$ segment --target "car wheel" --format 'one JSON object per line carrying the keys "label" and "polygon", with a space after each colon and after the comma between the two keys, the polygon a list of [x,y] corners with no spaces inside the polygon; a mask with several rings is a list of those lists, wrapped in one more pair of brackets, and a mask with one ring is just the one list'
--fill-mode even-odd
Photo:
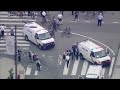
{"label": "car wheel", "polygon": [[80,52],[80,59],[83,60],[84,60],[84,58],[82,54]]}
{"label": "car wheel", "polygon": [[25,40],[28,41],[29,40],[27,35],[25,35]]}
{"label": "car wheel", "polygon": [[39,43],[38,47],[41,51],[42,49],[42,47]]}

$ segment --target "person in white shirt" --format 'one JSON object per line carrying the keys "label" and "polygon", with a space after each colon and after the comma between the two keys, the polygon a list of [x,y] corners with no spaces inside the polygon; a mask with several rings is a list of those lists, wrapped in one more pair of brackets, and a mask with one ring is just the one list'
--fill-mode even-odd
{"label": "person in white shirt", "polygon": [[61,13],[59,13],[57,17],[59,21],[62,21],[62,17],[63,17]]}
{"label": "person in white shirt", "polygon": [[100,13],[97,18],[98,20],[98,25],[96,26],[101,26],[103,18],[103,17],[102,13]]}
{"label": "person in white shirt", "polygon": [[42,11],[42,13],[43,23],[46,23],[46,15],[47,15],[45,11]]}
{"label": "person in white shirt", "polygon": [[66,55],[66,56],[67,68],[68,68],[70,60],[70,56],[68,55]]}

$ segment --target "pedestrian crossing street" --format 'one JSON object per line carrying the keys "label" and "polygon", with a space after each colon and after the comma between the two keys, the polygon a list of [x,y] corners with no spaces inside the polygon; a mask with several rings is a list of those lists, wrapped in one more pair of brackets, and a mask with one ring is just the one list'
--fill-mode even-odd
{"label": "pedestrian crossing street", "polygon": [[[89,65],[91,65],[91,63],[86,60],[81,60],[77,59],[79,60],[71,60],[67,69],[67,64],[64,60],[63,63],[58,65],[58,64],[56,65],[61,67],[61,69],[62,73],[60,74],[64,77],[65,75],[65,77],[74,76],[78,78],[80,74],[80,76],[85,76],[87,72]],[[112,59],[112,62],[109,68],[104,67],[102,71],[102,73],[103,77],[107,79],[110,75],[110,73],[112,73],[111,69],[113,68],[113,65],[115,58],[114,56]],[[39,75],[39,71],[38,73],[37,69],[33,69],[33,67],[28,65],[28,67],[26,69],[26,74],[27,76],[32,75]]]}
{"label": "pedestrian crossing street", "polygon": [[[29,17],[25,16],[25,18],[20,18],[17,16],[10,16],[9,17],[8,12],[6,12],[2,11],[1,13],[0,11],[0,24],[5,24],[6,27],[5,28],[4,35],[7,36],[10,30],[11,25],[12,27],[16,25],[17,25],[16,33],[17,31],[16,36],[17,34],[17,44],[18,48],[22,49],[23,50],[28,50],[30,45],[30,43],[29,42],[24,40],[23,33],[22,32],[24,23],[22,22],[25,21],[36,21],[34,20]],[[2,53],[6,52],[6,43],[5,38],[1,39],[0,40],[0,52]]]}

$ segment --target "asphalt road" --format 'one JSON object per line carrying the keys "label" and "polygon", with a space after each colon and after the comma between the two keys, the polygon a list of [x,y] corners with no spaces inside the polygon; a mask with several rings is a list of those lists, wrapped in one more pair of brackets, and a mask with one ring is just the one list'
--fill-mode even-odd
{"label": "asphalt road", "polygon": [[[71,38],[65,38],[67,37],[61,38],[60,33],[61,32],[57,32],[56,35],[56,39],[55,37],[56,44],[55,48],[48,50],[39,50],[37,46],[32,43],[31,42],[30,49],[32,52],[36,52],[41,59],[42,67],[42,69],[39,73],[38,71],[38,75],[34,75],[36,68],[35,63],[33,63],[32,70],[31,69],[31,74],[26,76],[27,79],[62,79],[72,79],[72,78],[76,79],[81,72],[81,69],[82,71],[84,61],[82,61],[80,60],[77,71],[76,75],[71,75],[72,69],[75,61],[71,61],[70,64],[69,70],[67,75],[63,75],[64,66],[65,62],[60,66],[61,65],[57,65],[58,59],[58,55],[62,55],[66,48],[71,48],[72,44],[76,41],[80,42],[81,41],[86,39],[86,38],[74,35],[73,34]],[[64,25],[65,27],[69,25],[72,29],[72,32],[79,34],[85,35],[95,39],[103,43],[111,48],[115,53],[115,54],[117,53],[118,45],[120,41],[120,33],[119,29],[120,27],[119,23],[111,23],[116,21],[119,19],[113,18],[112,17],[111,22],[108,18],[109,17],[110,19],[110,16],[108,16],[107,19],[105,19],[103,24],[101,27],[97,27],[96,24],[96,19],[92,20],[88,20],[92,22],[85,22],[85,20],[81,18],[80,20],[82,21],[78,22],[68,22],[72,20],[73,17],[70,12],[67,12],[64,16]],[[25,67],[26,69],[28,65],[28,58],[26,57],[22,58],[24,59],[23,63]],[[105,77],[106,79],[109,71],[109,68],[108,66],[105,70]],[[55,15],[59,12],[50,12]],[[38,24],[40,22],[40,18],[38,18],[37,20]],[[88,67],[89,65],[91,63],[88,63]],[[113,56],[111,53],[111,57]]]}

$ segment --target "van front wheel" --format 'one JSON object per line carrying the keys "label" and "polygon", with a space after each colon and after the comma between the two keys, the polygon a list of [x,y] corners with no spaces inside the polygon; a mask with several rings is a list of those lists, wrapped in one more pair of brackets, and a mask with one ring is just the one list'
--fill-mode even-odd
{"label": "van front wheel", "polygon": [[82,54],[80,52],[80,59],[83,60],[84,60],[84,58]]}
{"label": "van front wheel", "polygon": [[42,47],[39,43],[38,47],[41,51],[42,49]]}

